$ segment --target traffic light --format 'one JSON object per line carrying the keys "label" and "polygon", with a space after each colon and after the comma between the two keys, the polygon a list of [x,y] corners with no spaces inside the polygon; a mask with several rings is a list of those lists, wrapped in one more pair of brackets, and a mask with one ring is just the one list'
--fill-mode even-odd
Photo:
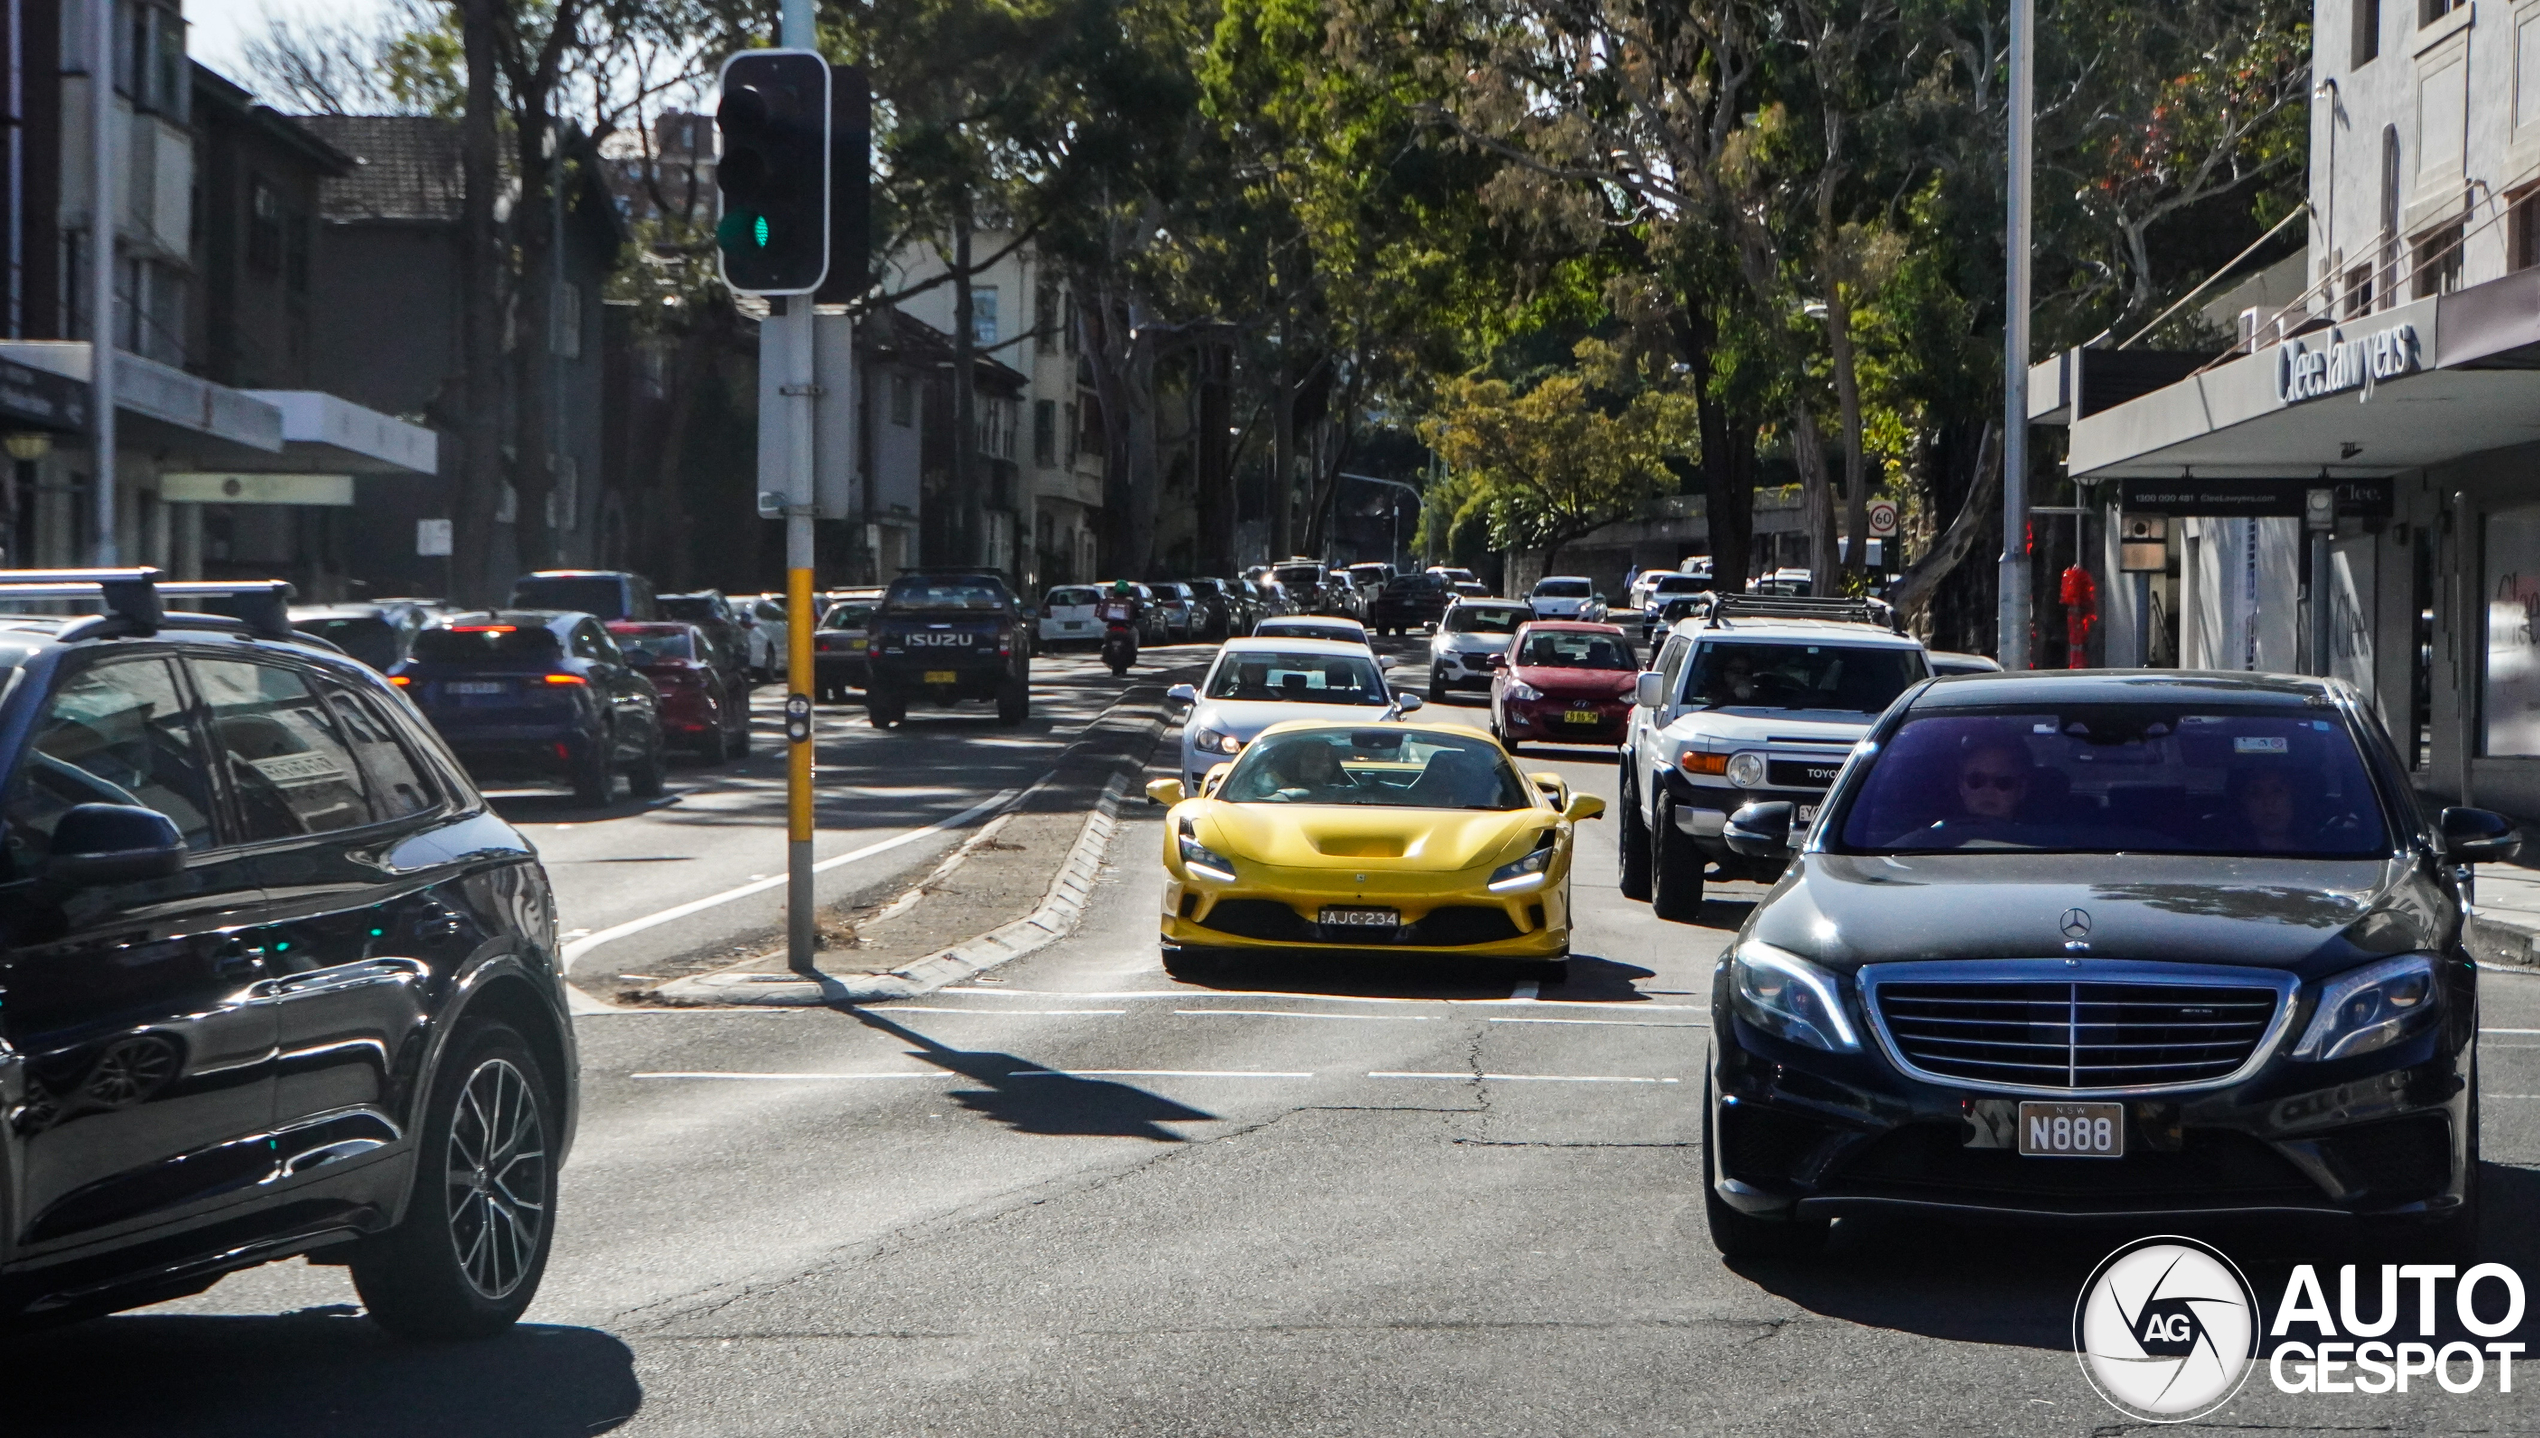
{"label": "traffic light", "polygon": [[871,90],[866,72],[858,66],[833,66],[831,88],[830,262],[827,275],[814,297],[817,303],[842,304],[856,301],[873,283],[870,225],[871,153]]}
{"label": "traffic light", "polygon": [[807,294],[820,288],[829,258],[831,129],[830,66],[815,52],[791,50],[751,50],[734,55],[724,63],[717,123],[722,145],[716,173],[723,209],[716,233],[724,280],[735,291],[763,294]]}

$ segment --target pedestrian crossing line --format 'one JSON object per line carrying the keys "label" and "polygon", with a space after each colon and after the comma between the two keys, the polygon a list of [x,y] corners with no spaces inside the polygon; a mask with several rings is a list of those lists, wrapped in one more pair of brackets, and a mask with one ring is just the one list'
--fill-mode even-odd
{"label": "pedestrian crossing line", "polygon": [[1386,1014],[1337,1014],[1290,1010],[1228,1009],[1184,1009],[1172,1011],[1177,1016],[1251,1016],[1322,1020],[1390,1022],[1418,1022],[1439,1021],[1439,1016]]}
{"label": "pedestrian crossing line", "polygon": [[1476,1080],[1581,1083],[1605,1083],[1673,1085],[1681,1081],[1674,1077],[1598,1076],[1454,1072],[1376,1071],[1368,1073],[1369,1078],[1455,1081],[1468,1082]]}
{"label": "pedestrian crossing line", "polygon": [[1297,991],[1179,990],[1112,990],[1079,992],[1007,988],[1003,986],[963,985],[938,990],[935,996],[954,995],[1009,996],[1087,1001],[1169,999],[1187,1002],[1215,999],[1269,999],[1308,1003],[1399,1005],[1426,1004],[1466,1007],[1523,1005],[1528,1008],[1577,1008],[1608,1011],[1708,1013],[1708,1004],[1655,1004],[1507,998],[1473,999],[1406,996],[1325,994]]}
{"label": "pedestrian crossing line", "polygon": [[749,1081],[846,1081],[945,1078],[962,1077],[940,1070],[907,1072],[877,1072],[855,1073],[817,1072],[666,1071],[633,1073],[628,1077],[638,1080],[726,1080]]}
{"label": "pedestrian crossing line", "polygon": [[1709,1029],[1710,1024],[1657,1020],[1594,1019],[1494,1016],[1487,1021],[1496,1024],[1540,1024],[1586,1026],[1630,1026],[1679,1029]]}

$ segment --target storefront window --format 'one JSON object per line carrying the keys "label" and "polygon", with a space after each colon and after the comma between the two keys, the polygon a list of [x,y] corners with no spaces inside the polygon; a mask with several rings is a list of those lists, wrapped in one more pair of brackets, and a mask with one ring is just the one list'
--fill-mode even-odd
{"label": "storefront window", "polygon": [[2486,659],[2482,711],[2482,752],[2491,756],[2540,756],[2540,645],[2534,638],[2540,631],[2540,506],[2526,506],[2490,514],[2485,522],[2484,589],[2486,596]]}

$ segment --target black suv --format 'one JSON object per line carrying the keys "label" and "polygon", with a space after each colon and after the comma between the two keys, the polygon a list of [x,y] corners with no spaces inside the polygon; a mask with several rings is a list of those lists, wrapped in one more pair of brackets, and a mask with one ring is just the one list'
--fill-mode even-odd
{"label": "black suv", "polygon": [[[60,1321],[200,1292],[227,1272],[294,1255],[346,1266],[372,1316],[395,1333],[433,1339],[487,1334],[513,1322],[537,1290],[552,1240],[556,1177],[576,1120],[576,1064],[548,881],[530,843],[492,811],[414,709],[378,674],[288,625],[285,585],[156,585],[153,571],[0,572],[0,600],[102,600],[103,613],[67,618],[0,613],[0,1057],[0,1319]],[[246,619],[162,612],[162,603],[244,591]]]}
{"label": "black suv", "polygon": [[871,615],[866,704],[870,720],[877,728],[900,724],[913,700],[947,704],[970,699],[994,701],[1001,724],[1018,725],[1029,716],[1030,643],[1024,611],[1001,577],[994,572],[968,569],[925,569],[906,572],[888,587]]}
{"label": "black suv", "polygon": [[1897,700],[1855,748],[1812,825],[1794,823],[1790,802],[1753,802],[1728,817],[1725,836],[1740,853],[1790,864],[1715,971],[1713,1059],[1704,1129],[1711,1234],[1731,1254],[1811,1244],[1837,1214],[1916,1212],[1989,1222],[2049,1219],[2142,1224],[2230,1214],[2360,1220],[2457,1252],[2474,1234],[2478,1178],[2478,969],[2461,946],[2466,866],[2511,857],[2519,838],[2499,815],[2457,807],[2423,819],[2405,767],[2368,703],[2339,681],[2243,673],[2020,673],[1924,681]]}
{"label": "black suv", "polygon": [[637,798],[658,798],[666,787],[665,746],[657,687],[625,655],[605,625],[588,614],[504,609],[445,615],[417,636],[412,654],[391,676],[477,776],[488,779],[545,779],[569,782],[579,803],[602,807],[614,802],[620,772]]}

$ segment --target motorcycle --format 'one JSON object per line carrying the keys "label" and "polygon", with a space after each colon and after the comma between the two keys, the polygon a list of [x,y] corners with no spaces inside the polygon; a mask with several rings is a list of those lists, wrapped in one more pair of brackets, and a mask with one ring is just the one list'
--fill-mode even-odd
{"label": "motorcycle", "polygon": [[1101,648],[1101,658],[1117,677],[1124,677],[1137,658],[1139,643],[1138,627],[1135,618],[1108,613],[1105,618],[1106,629]]}

